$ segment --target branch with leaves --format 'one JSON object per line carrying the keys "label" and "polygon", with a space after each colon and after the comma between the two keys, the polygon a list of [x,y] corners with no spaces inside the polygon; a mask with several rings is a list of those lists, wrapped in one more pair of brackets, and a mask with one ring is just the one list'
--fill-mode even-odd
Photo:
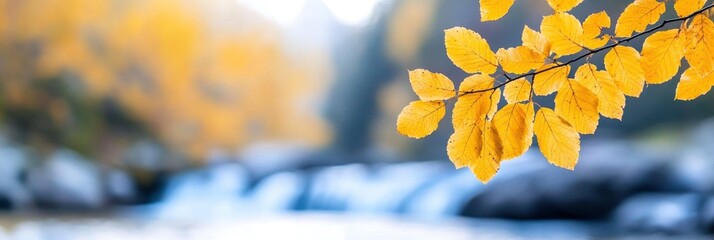
{"label": "branch with leaves", "polygon": [[[411,103],[403,109],[397,120],[397,129],[401,134],[415,138],[422,138],[434,132],[446,113],[446,100],[456,98],[452,119],[454,131],[447,144],[447,154],[457,168],[468,167],[483,182],[490,180],[499,170],[501,161],[521,156],[530,147],[535,134],[541,152],[551,164],[573,170],[579,158],[580,134],[594,134],[601,116],[621,121],[627,97],[639,97],[646,84],[662,84],[672,79],[679,71],[683,57],[690,67],[681,74],[675,95],[676,100],[692,100],[708,92],[714,84],[714,24],[707,14],[714,4],[705,6],[707,0],[675,0],[673,6],[679,18],[659,21],[666,10],[667,0],[636,0],[625,8],[615,24],[613,35],[602,32],[612,26],[611,20],[605,11],[589,15],[582,23],[568,12],[584,0],[546,0],[556,13],[544,17],[540,26],[540,32],[525,26],[522,35],[522,45],[493,52],[487,41],[476,32],[459,26],[445,30],[446,53],[455,66],[472,75],[463,80],[457,91],[448,76],[421,69],[409,71],[409,79],[420,100]],[[506,15],[515,0],[480,0],[481,21],[495,21]],[[544,96],[556,93],[554,108],[543,107],[533,100],[534,96]],[[592,55],[606,51],[603,71],[589,61]],[[624,45],[632,40],[648,35],[640,50]],[[575,64],[586,59],[571,78],[571,71]],[[665,30],[666,25],[682,21],[678,28]],[[499,109],[499,102],[502,96],[508,104]],[[560,58],[570,56],[570,60],[559,62]],[[495,80],[499,77],[506,78],[501,84]]]}

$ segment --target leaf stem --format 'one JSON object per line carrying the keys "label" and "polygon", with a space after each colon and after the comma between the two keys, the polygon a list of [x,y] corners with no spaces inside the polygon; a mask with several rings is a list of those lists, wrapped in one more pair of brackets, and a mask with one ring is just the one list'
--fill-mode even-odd
{"label": "leaf stem", "polygon": [[670,23],[684,21],[689,19],[710,9],[714,8],[714,4],[710,4],[702,8],[687,16],[664,20],[658,25],[649,29],[629,37],[618,40],[612,38],[615,42],[600,48],[589,50],[585,53],[564,63],[557,63],[551,67],[513,77],[510,77],[504,73],[508,80],[491,88],[462,92],[461,96],[476,93],[491,91],[502,87],[518,79],[528,77],[533,77],[541,73],[565,66],[566,66],[605,50],[613,48],[622,44],[623,43],[628,42],[644,35],[651,33],[664,27]]}

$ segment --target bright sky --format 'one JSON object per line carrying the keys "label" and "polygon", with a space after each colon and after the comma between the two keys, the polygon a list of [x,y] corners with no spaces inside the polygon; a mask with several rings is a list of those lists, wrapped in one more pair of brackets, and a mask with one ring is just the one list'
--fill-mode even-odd
{"label": "bright sky", "polygon": [[[344,24],[352,26],[360,26],[366,24],[370,19],[374,11],[375,7],[381,0],[322,0],[338,21]],[[240,3],[246,5],[260,13],[269,19],[278,23],[284,26],[290,24],[300,13],[303,9],[307,0],[236,0]]]}

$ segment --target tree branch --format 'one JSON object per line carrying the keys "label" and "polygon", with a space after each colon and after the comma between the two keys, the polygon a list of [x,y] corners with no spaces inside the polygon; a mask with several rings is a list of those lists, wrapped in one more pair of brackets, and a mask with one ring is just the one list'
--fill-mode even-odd
{"label": "tree branch", "polygon": [[508,80],[494,87],[480,90],[462,92],[459,96],[490,91],[500,88],[516,80],[527,77],[533,77],[541,73],[565,66],[569,65],[582,59],[595,54],[615,47],[647,34],[651,33],[664,27],[670,23],[684,21],[689,19],[710,9],[714,8],[714,4],[710,4],[695,12],[687,16],[678,18],[669,19],[665,20],[658,25],[647,30],[605,46],[600,48],[589,50],[588,48],[586,53],[564,63],[559,63],[555,62],[555,65],[548,68],[533,72],[520,75],[513,77],[509,77],[504,71],[504,74]]}

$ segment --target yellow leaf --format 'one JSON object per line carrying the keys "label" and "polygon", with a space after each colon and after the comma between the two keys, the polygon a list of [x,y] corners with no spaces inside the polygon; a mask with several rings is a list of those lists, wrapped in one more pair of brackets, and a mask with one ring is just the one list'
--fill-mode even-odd
{"label": "yellow leaf", "polygon": [[618,19],[615,29],[616,36],[621,37],[627,37],[631,36],[633,32],[643,32],[648,25],[656,23],[660,18],[661,16],[666,10],[665,4],[656,0],[635,0],[632,4],[628,5]]}
{"label": "yellow leaf", "polygon": [[[539,96],[543,96],[548,95],[554,92],[561,87],[561,84],[568,80],[568,75],[570,74],[571,68],[568,64],[564,66],[558,67],[545,71],[535,75],[533,82],[533,89],[535,94]],[[542,66],[535,71],[537,72],[557,66],[556,63],[551,63]]]}
{"label": "yellow leaf", "polygon": [[576,70],[575,80],[581,83],[598,96],[598,111],[604,116],[609,118],[621,120],[624,112],[625,103],[626,101],[625,96],[619,88],[617,88],[610,75],[604,71],[598,71],[596,66],[588,63],[583,65]]}
{"label": "yellow leaf", "polygon": [[526,25],[522,33],[522,45],[542,54],[547,57],[550,53],[551,49],[551,45],[545,37],[545,36],[538,32],[530,28]]}
{"label": "yellow leaf", "polygon": [[640,54],[636,49],[626,46],[616,46],[605,55],[604,60],[605,68],[612,77],[616,85],[626,96],[639,97],[643,89],[645,81],[644,71],[643,70],[640,63]]}
{"label": "yellow leaf", "polygon": [[541,66],[545,60],[545,56],[527,47],[523,46],[518,46],[518,47],[506,49],[499,49],[496,54],[496,56],[504,71],[510,73],[519,74],[526,73]]}
{"label": "yellow leaf", "polygon": [[482,138],[483,136],[481,151],[479,157],[469,164],[469,167],[476,177],[481,181],[485,183],[489,181],[497,172],[499,169],[503,151],[500,138],[499,138],[495,128],[492,127],[491,121],[488,121],[483,124],[484,128],[482,132]]}
{"label": "yellow leaf", "polygon": [[548,108],[541,108],[536,115],[534,127],[534,131],[540,150],[550,163],[562,168],[573,170],[577,163],[580,149],[580,136],[573,127],[561,118],[552,110]]}
{"label": "yellow leaf", "polygon": [[442,74],[438,73],[433,73],[423,69],[417,69],[415,70],[409,71],[409,77],[412,88],[422,101],[430,101],[445,100],[454,96],[455,94],[454,84],[449,78]]}
{"label": "yellow leaf", "polygon": [[529,100],[531,92],[531,83],[524,78],[522,78],[507,84],[504,89],[503,93],[504,97],[508,103],[515,103]]}
{"label": "yellow leaf", "polygon": [[497,131],[502,143],[503,151],[502,159],[511,159],[519,156],[526,152],[532,143],[534,114],[532,103],[526,104],[516,103],[514,104],[508,104],[496,113],[492,121]]}
{"label": "yellow leaf", "polygon": [[714,70],[714,23],[705,15],[701,14],[694,17],[689,27],[686,32],[687,36],[686,43],[687,50],[685,56],[690,66],[698,70],[700,74],[704,74]]}
{"label": "yellow leaf", "polygon": [[597,127],[599,119],[598,108],[598,97],[591,91],[587,87],[576,81],[568,80],[560,88],[555,98],[555,109],[556,113],[572,125],[577,132],[584,134],[590,134],[594,133]]}
{"label": "yellow leaf", "polygon": [[494,54],[486,40],[482,38],[479,34],[471,30],[461,27],[455,27],[445,31],[445,43],[448,56],[454,64],[463,70],[468,73],[478,73],[491,74],[495,73],[498,65],[495,54]]}
{"label": "yellow leaf", "polygon": [[698,71],[693,68],[689,68],[683,73],[682,73],[680,81],[677,86],[675,98],[678,100],[692,100],[698,97],[707,93],[711,88],[714,83],[714,71],[709,72],[703,76],[698,73]]}
{"label": "yellow leaf", "polygon": [[479,121],[483,121],[488,116],[493,116],[493,115],[497,109],[497,105],[500,100],[501,94],[500,89],[474,93],[467,93],[470,92],[492,88],[494,84],[494,79],[491,77],[486,75],[476,74],[465,79],[461,84],[459,88],[460,95],[454,107],[452,119],[454,128],[456,129],[466,125],[471,125]]}
{"label": "yellow leaf", "polygon": [[514,2],[514,0],[480,0],[480,5],[481,21],[492,21],[497,20],[505,16]]}
{"label": "yellow leaf", "polygon": [[455,128],[455,132],[451,136],[447,145],[447,153],[450,159],[454,164],[456,168],[469,167],[481,182],[486,182],[492,178],[496,173],[500,166],[502,151],[501,141],[495,129],[490,121],[480,121],[480,122]]}
{"label": "yellow leaf", "polygon": [[481,121],[458,127],[455,127],[454,132],[449,139],[447,145],[447,155],[457,169],[471,165],[471,163],[480,157],[481,150],[483,143],[483,136],[482,132],[484,123],[485,122]]}
{"label": "yellow leaf", "polygon": [[565,12],[569,11],[584,1],[582,0],[547,0],[548,4],[557,12]]}
{"label": "yellow leaf", "polygon": [[414,138],[422,138],[431,134],[438,128],[439,121],[443,118],[446,112],[445,109],[445,105],[443,101],[426,102],[422,101],[414,101],[404,108],[397,118],[397,131],[403,135]]}
{"label": "yellow leaf", "polygon": [[606,36],[600,36],[603,28],[609,28],[611,25],[611,20],[605,11],[589,15],[583,23],[583,45],[588,48],[592,49],[599,48],[605,45],[610,38]]}
{"label": "yellow leaf", "polygon": [[706,2],[708,0],[676,0],[674,6],[675,9],[679,17],[684,17],[689,15],[702,8]]}
{"label": "yellow leaf", "polygon": [[552,15],[546,16],[543,19],[540,28],[541,32],[552,45],[552,49],[551,50],[559,56],[567,56],[578,52],[582,50],[582,41],[583,29],[578,19],[567,13],[557,13]]}
{"label": "yellow leaf", "polygon": [[681,63],[681,59],[684,57],[684,43],[683,38],[679,33],[678,29],[657,32],[649,36],[644,42],[642,49],[641,65],[645,73],[646,82],[652,84],[660,84],[669,81],[677,73]]}
{"label": "yellow leaf", "polygon": [[500,101],[502,93],[500,89],[497,89],[490,93],[490,101],[491,105],[489,108],[489,112],[487,113],[487,117],[490,118],[492,118],[498,109],[498,105]]}

